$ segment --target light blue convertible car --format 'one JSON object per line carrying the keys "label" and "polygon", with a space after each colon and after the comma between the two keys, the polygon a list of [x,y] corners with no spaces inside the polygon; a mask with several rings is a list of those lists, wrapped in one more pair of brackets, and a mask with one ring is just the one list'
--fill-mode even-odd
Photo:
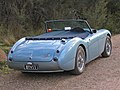
{"label": "light blue convertible car", "polygon": [[65,71],[69,71],[73,74],[79,75],[80,74],[85,70],[85,65],[89,62],[93,60],[101,55],[104,57],[108,57],[111,55],[112,47],[111,38],[111,34],[108,30],[104,29],[96,30],[91,28],[86,20],[82,20],[80,19],[78,20],[53,20],[47,21],[45,22],[46,28],[46,33],[38,36],[30,37],[25,37],[16,42],[12,48],[11,49],[9,53],[7,62],[9,67],[16,70],[20,70],[22,72],[52,72]]}

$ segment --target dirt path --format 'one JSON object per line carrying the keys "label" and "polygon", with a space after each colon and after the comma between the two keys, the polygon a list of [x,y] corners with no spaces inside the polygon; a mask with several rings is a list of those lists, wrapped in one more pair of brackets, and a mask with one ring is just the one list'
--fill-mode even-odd
{"label": "dirt path", "polygon": [[120,35],[118,35],[112,37],[113,47],[113,51],[111,57],[107,58],[98,58],[97,60],[93,61],[86,66],[86,70],[85,71],[82,75],[76,76],[70,75],[67,73],[59,73],[41,74],[30,74],[24,75],[20,73],[22,72],[14,71],[8,75],[0,75],[0,90],[120,90],[120,45]]}

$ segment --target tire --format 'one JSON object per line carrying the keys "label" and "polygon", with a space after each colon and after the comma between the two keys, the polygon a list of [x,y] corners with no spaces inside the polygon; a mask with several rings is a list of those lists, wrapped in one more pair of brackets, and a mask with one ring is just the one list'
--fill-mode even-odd
{"label": "tire", "polygon": [[71,74],[78,75],[80,75],[82,72],[83,74],[83,72],[85,69],[85,60],[86,56],[85,55],[85,51],[83,47],[81,46],[79,46],[77,50],[75,61],[75,67],[71,72]]}
{"label": "tire", "polygon": [[105,44],[104,50],[102,54],[102,57],[109,57],[110,56],[112,51],[112,47],[111,38],[108,36],[107,36]]}

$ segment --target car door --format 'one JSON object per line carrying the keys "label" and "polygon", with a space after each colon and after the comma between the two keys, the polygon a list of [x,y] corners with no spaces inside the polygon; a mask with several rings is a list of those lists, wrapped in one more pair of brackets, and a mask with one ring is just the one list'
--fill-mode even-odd
{"label": "car door", "polygon": [[99,56],[99,35],[98,37],[97,33],[93,33],[92,35],[91,33],[88,41],[88,45],[89,55],[89,60],[92,60]]}

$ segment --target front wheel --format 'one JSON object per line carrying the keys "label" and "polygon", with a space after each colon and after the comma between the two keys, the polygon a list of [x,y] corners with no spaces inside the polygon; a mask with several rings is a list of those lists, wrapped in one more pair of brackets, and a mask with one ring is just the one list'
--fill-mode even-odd
{"label": "front wheel", "polygon": [[108,36],[107,36],[105,44],[104,50],[102,54],[103,57],[109,57],[111,55],[112,47],[111,38]]}
{"label": "front wheel", "polygon": [[72,74],[78,75],[82,73],[83,73],[83,72],[85,68],[85,52],[83,47],[81,46],[79,46],[77,50],[75,61],[75,66],[74,70],[71,71]]}

